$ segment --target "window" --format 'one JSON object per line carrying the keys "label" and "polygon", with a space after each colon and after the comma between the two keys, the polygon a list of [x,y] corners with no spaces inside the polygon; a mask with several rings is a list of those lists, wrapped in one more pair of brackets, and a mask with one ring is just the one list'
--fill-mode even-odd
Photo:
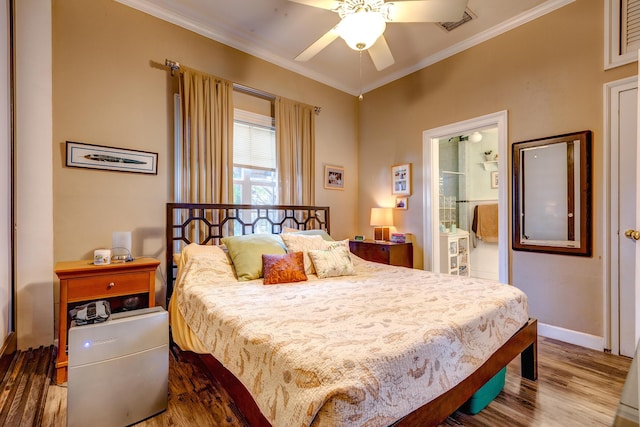
{"label": "window", "polygon": [[277,204],[277,174],[275,129],[274,118],[242,110],[234,109],[234,149],[233,188],[233,203],[244,204],[255,204],[270,205]]}
{"label": "window", "polygon": [[638,48],[640,48],[640,0],[605,0],[605,69],[612,68],[636,61]]}

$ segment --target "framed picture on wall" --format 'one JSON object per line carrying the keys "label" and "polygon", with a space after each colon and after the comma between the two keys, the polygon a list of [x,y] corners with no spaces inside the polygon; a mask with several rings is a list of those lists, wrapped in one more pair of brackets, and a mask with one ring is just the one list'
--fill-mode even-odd
{"label": "framed picture on wall", "polygon": [[391,166],[392,190],[392,194],[399,195],[411,195],[411,164],[403,164],[399,165]]}
{"label": "framed picture on wall", "polygon": [[397,197],[395,203],[395,208],[397,209],[401,209],[405,210],[408,209],[408,198],[406,197]]}
{"label": "framed picture on wall", "polygon": [[344,181],[344,168],[340,166],[333,166],[325,165],[324,176],[324,189],[332,189],[343,190],[345,182]]}
{"label": "framed picture on wall", "polygon": [[491,187],[492,189],[496,189],[499,187],[498,176],[498,171],[492,171],[491,174]]}
{"label": "framed picture on wall", "polygon": [[72,167],[127,172],[150,174],[157,174],[158,157],[157,153],[128,149],[66,141],[66,167]]}

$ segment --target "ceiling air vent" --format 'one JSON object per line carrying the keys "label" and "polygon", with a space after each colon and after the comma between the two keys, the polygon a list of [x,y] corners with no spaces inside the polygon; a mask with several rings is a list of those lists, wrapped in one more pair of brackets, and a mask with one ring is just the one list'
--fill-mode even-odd
{"label": "ceiling air vent", "polygon": [[475,18],[475,15],[468,9],[466,9],[463,16],[459,21],[453,22],[441,22],[437,24],[442,27],[445,30],[449,32],[465,23],[470,21]]}

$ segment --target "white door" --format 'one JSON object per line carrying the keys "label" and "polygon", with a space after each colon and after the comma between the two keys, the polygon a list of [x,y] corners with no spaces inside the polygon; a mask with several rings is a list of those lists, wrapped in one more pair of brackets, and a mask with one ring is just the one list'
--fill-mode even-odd
{"label": "white door", "polygon": [[636,271],[636,250],[638,246],[635,240],[624,235],[625,230],[634,230],[640,227],[640,221],[637,216],[637,199],[636,195],[637,183],[637,151],[636,147],[638,110],[637,87],[619,92],[619,103],[620,107],[619,116],[620,125],[619,130],[618,177],[618,214],[619,218],[618,249],[619,256],[618,269],[620,288],[619,304],[620,308],[620,354],[626,356],[633,357],[637,343],[635,322],[636,300],[636,278],[640,277]]}
{"label": "white door", "polygon": [[636,298],[640,274],[636,271],[640,264],[636,260],[640,253],[640,243],[631,237],[624,235],[626,231],[640,229],[639,210],[636,205],[640,200],[636,195],[640,176],[637,172],[638,111],[638,80],[634,77],[606,84],[607,135],[608,142],[605,146],[605,154],[610,160],[604,164],[608,171],[608,183],[605,192],[609,194],[606,213],[608,225],[605,229],[606,240],[609,241],[605,283],[605,301],[609,297],[609,304],[605,306],[605,311],[609,314],[606,319],[609,327],[605,329],[605,348],[610,348],[613,353],[633,357],[638,339],[637,335],[640,331],[637,325],[638,320],[635,314],[638,309]]}

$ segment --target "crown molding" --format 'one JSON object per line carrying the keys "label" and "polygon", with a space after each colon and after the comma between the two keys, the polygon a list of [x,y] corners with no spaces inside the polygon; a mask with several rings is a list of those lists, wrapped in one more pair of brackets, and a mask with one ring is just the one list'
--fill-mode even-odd
{"label": "crown molding", "polygon": [[157,5],[147,0],[114,0],[117,2],[176,25],[213,40],[294,72],[344,92],[355,96],[359,95],[359,89],[352,88],[339,81],[328,78],[322,74],[309,70],[291,59],[282,57],[266,50],[255,47],[251,41],[245,38],[238,32],[230,28],[216,29],[202,22],[198,22],[187,16]]}
{"label": "crown molding", "polygon": [[550,0],[542,4],[518,15],[513,18],[454,45],[426,58],[422,61],[411,67],[406,68],[377,81],[373,84],[367,87],[365,91],[370,91],[441,61],[464,51],[536,19],[576,1],[574,0]]}
{"label": "crown molding", "polygon": [[576,1],[574,0],[549,0],[502,23],[426,58],[413,66],[405,68],[361,88],[352,87],[334,79],[328,78],[323,74],[309,70],[293,60],[275,54],[264,49],[258,48],[249,40],[244,37],[237,31],[229,27],[216,29],[211,26],[180,13],[158,5],[148,0],[114,0],[117,2],[176,25],[266,61],[354,96],[371,91],[420,70],[509,31]]}

